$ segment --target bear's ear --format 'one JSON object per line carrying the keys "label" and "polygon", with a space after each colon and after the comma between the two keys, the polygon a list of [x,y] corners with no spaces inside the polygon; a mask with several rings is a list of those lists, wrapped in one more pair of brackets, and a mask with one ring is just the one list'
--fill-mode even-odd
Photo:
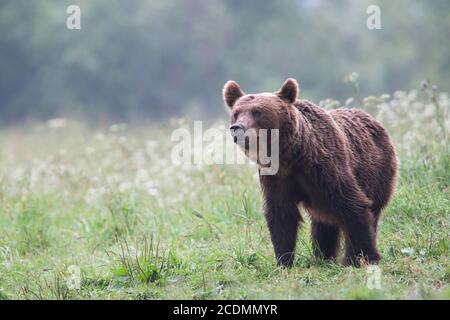
{"label": "bear's ear", "polygon": [[223,90],[223,99],[226,105],[231,109],[237,100],[241,97],[245,95],[245,93],[241,90],[239,86],[235,81],[231,80],[225,83]]}
{"label": "bear's ear", "polygon": [[280,89],[280,90],[275,93],[277,95],[281,98],[286,100],[290,103],[294,103],[296,100],[298,96],[299,92],[299,87],[298,83],[295,79],[291,78],[288,78],[284,83]]}

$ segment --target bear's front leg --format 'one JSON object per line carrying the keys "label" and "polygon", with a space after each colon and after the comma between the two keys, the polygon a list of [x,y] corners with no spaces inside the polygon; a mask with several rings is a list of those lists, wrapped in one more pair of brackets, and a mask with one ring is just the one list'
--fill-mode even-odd
{"label": "bear's front leg", "polygon": [[299,222],[299,214],[296,205],[291,206],[268,206],[265,210],[265,216],[270,233],[278,265],[287,267],[292,265],[295,253],[295,247]]}
{"label": "bear's front leg", "polygon": [[276,176],[261,176],[261,183],[264,194],[264,213],[271,237],[278,265],[287,267],[292,265],[294,258],[296,241],[299,224],[301,218],[298,209],[296,201],[289,191],[289,184],[281,178]]}

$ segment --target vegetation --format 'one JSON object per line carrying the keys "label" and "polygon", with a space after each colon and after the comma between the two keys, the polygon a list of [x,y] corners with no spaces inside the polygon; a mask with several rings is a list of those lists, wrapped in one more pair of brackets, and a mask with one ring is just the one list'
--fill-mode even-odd
{"label": "vegetation", "polygon": [[[424,82],[423,89],[358,99],[348,99],[346,104],[365,108],[384,123],[394,138],[401,164],[401,173],[395,198],[381,219],[379,245],[383,259],[381,263],[381,289],[367,288],[367,268],[344,267],[340,264],[316,260],[311,253],[308,218],[302,228],[298,241],[295,265],[290,269],[277,269],[268,232],[261,211],[261,197],[255,165],[211,165],[184,167],[172,164],[170,134],[173,129],[190,125],[189,119],[174,119],[169,123],[147,127],[116,125],[103,129],[91,129],[73,120],[59,119],[20,128],[3,129],[0,137],[0,296],[6,299],[159,299],[176,298],[199,299],[304,298],[361,299],[450,298],[449,237],[449,215],[450,149],[448,130],[450,126],[450,100],[447,94],[438,93],[436,88]],[[71,286],[67,280],[71,278],[71,265],[81,269],[81,283],[78,289]],[[337,100],[321,101],[323,106],[331,109],[341,104]],[[225,128],[224,123],[215,123],[212,127]]]}

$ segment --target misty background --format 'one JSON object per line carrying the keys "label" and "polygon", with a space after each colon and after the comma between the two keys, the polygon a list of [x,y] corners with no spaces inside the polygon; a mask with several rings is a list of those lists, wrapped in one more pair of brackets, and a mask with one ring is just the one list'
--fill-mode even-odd
{"label": "misty background", "polygon": [[[450,0],[398,0],[394,1],[254,0],[239,1],[201,0],[130,1],[108,0],[65,1],[57,0],[0,0],[0,125],[7,125],[64,116],[79,117],[93,123],[115,121],[159,121],[173,117],[189,117],[195,119],[214,119],[225,115],[221,94],[223,84],[230,79],[237,80],[245,92],[275,91],[287,77],[295,77],[301,85],[300,97],[316,101],[328,98],[343,100],[352,96],[376,95],[417,88],[421,80],[429,79],[443,91],[450,91]],[[66,8],[72,4],[81,6],[81,30],[67,30],[66,25]],[[368,30],[366,8],[372,4],[380,5],[382,30]],[[358,72],[359,91],[343,80],[352,72]]]}

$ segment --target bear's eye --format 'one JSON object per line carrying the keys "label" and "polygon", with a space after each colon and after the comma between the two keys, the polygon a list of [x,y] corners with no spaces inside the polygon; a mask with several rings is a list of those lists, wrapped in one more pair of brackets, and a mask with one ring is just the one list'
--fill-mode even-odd
{"label": "bear's eye", "polygon": [[260,117],[262,113],[261,112],[260,110],[253,110],[252,112],[252,116],[258,118],[256,117]]}

